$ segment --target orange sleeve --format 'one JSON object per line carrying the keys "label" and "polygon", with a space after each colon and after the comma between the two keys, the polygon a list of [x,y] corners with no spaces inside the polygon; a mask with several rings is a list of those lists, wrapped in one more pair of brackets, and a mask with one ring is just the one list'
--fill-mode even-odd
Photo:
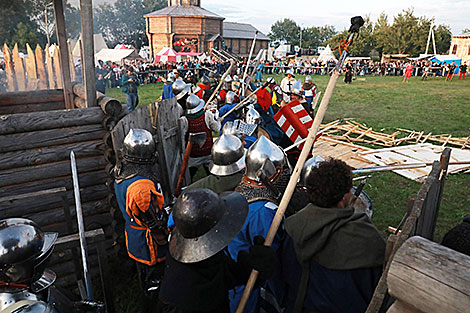
{"label": "orange sleeve", "polygon": [[[128,187],[126,195],[126,212],[131,216],[138,216],[140,211],[145,212],[149,209],[152,199],[152,195],[157,196],[157,203],[160,210],[163,205],[164,199],[162,193],[156,189],[155,184],[151,180],[147,179],[141,179],[133,183]],[[139,223],[138,221],[135,222]]]}

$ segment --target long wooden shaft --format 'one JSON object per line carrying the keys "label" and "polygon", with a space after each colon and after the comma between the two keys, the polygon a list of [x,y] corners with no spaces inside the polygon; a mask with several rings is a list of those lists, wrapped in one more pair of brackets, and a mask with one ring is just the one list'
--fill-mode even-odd
{"label": "long wooden shaft", "polygon": [[207,108],[209,104],[215,97],[220,89],[226,78],[233,69],[233,68],[235,65],[236,64],[234,60],[231,60],[231,64],[230,66],[227,70],[222,76],[218,85],[205,105],[205,109]]}
{"label": "long wooden shaft", "polygon": [[[265,240],[265,245],[271,246],[274,238],[277,232],[296,186],[303,166],[312,148],[315,138],[325,114],[337,82],[339,75],[339,71],[335,70],[329,82],[320,106],[308,135],[308,139],[305,143],[295,168],[290,179],[270,228]],[[237,308],[236,313],[242,313],[256,281],[258,273],[253,270],[247,283],[244,292]]]}
{"label": "long wooden shaft", "polygon": [[183,159],[181,167],[180,172],[175,190],[175,196],[179,196],[181,192],[183,181],[188,164],[190,155],[192,148],[193,143],[189,141],[188,141]]}
{"label": "long wooden shaft", "polygon": [[254,91],[252,93],[239,103],[233,108],[229,111],[223,116],[221,117],[221,121],[222,121],[230,114],[234,111],[236,110],[246,103],[252,95],[257,93],[260,89],[264,88],[266,86],[263,86],[258,88]]}
{"label": "long wooden shaft", "polygon": [[242,95],[245,95],[246,88],[243,86],[246,86],[245,81],[245,80],[247,76],[249,66],[253,53],[255,47],[258,34],[258,32],[256,32],[251,46],[249,56],[247,61],[246,66],[242,80],[243,84]]}

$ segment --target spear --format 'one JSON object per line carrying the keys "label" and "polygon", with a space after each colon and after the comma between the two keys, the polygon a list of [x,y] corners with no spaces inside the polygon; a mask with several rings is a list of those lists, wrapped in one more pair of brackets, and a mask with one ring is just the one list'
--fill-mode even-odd
{"label": "spear", "polygon": [[[289,202],[296,187],[303,166],[312,148],[314,140],[316,136],[326,112],[327,108],[346,58],[348,54],[349,47],[358,33],[360,28],[364,24],[364,20],[360,16],[351,18],[351,25],[349,38],[340,42],[340,45],[343,50],[340,58],[333,72],[318,111],[308,135],[308,139],[305,143],[295,168],[292,174],[268,233],[264,245],[271,246],[275,236],[281,223]],[[241,299],[235,313],[242,313],[258,276],[258,271],[252,270]]]}

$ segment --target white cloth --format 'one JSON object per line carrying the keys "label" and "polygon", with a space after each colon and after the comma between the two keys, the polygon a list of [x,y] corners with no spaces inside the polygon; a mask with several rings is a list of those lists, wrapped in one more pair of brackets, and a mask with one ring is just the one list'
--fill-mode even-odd
{"label": "white cloth", "polygon": [[282,79],[280,87],[284,93],[283,94],[283,100],[288,103],[290,102],[290,97],[288,93],[292,91],[293,86],[297,83],[297,80],[294,78],[292,77],[289,81],[289,79],[290,78],[286,77]]}

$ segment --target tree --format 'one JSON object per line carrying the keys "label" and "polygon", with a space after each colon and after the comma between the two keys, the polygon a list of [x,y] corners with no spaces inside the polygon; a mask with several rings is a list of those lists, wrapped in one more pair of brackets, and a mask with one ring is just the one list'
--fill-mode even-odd
{"label": "tree", "polygon": [[27,43],[31,46],[33,47],[37,44],[39,43],[38,36],[36,31],[31,29],[28,25],[23,23],[24,22],[19,22],[14,30],[14,33],[11,39],[11,45],[13,45],[17,43],[20,49],[25,48]]}
{"label": "tree", "polygon": [[271,27],[271,31],[268,35],[272,41],[276,41],[285,43],[293,45],[298,45],[300,40],[300,32],[301,28],[297,25],[295,21],[291,20],[292,19],[285,18],[274,23]]}
{"label": "tree", "polygon": [[[375,47],[376,43],[374,35],[374,28],[373,24],[370,20],[369,15],[365,19],[365,24],[361,29],[358,37],[354,41],[354,43],[349,51],[351,55],[360,56],[369,56],[371,52]],[[349,31],[345,29],[344,31],[332,37],[327,43],[333,48],[337,47],[341,40],[346,40],[349,35]]]}
{"label": "tree", "polygon": [[303,38],[302,43],[302,47],[315,48],[319,46],[324,45],[332,36],[336,34],[336,30],[335,30],[334,26],[327,25],[320,27],[310,27],[302,29],[302,36]]}
{"label": "tree", "polygon": [[29,16],[31,12],[31,2],[24,0],[18,0],[16,1],[0,1],[0,13],[2,16],[0,19],[0,38],[2,41],[0,44],[10,42],[12,38],[15,34],[17,26],[21,22],[26,26],[33,28],[34,23],[30,21]]}

